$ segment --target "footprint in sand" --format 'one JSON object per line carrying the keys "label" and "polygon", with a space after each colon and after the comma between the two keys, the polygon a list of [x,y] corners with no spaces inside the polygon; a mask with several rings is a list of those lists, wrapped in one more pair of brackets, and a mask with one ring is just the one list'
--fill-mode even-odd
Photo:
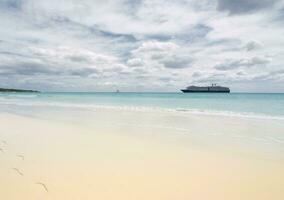
{"label": "footprint in sand", "polygon": [[17,168],[12,168],[12,170],[13,170],[19,174],[21,176],[23,176],[23,173]]}
{"label": "footprint in sand", "polygon": [[25,157],[22,155],[17,155],[17,157],[23,160],[25,160]]}
{"label": "footprint in sand", "polygon": [[47,187],[44,183],[40,182],[38,182],[34,184],[36,184],[42,186],[45,191],[48,192],[49,192],[48,188]]}
{"label": "footprint in sand", "polygon": [[[46,192],[50,192],[49,191],[47,187],[46,184],[45,184],[41,182],[36,182],[35,184],[42,186],[42,187]],[[23,176],[24,174],[17,168],[12,168],[13,171],[14,169],[15,173],[16,171],[18,175]],[[16,156],[22,160],[25,160],[25,156],[20,154]],[[4,140],[1,141],[1,142],[6,145],[8,143]],[[2,148],[0,148],[0,152],[4,153],[4,149]]]}

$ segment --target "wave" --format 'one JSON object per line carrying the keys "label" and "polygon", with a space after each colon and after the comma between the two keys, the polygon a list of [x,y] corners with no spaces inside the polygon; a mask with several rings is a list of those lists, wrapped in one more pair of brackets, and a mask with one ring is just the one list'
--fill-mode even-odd
{"label": "wave", "polygon": [[176,111],[181,112],[187,112],[192,114],[211,115],[221,116],[234,117],[248,118],[261,119],[269,119],[280,120],[284,120],[284,116],[276,116],[272,115],[264,114],[249,112],[239,112],[231,111],[223,110],[225,111],[211,110],[193,109],[176,109]]}
{"label": "wave", "polygon": [[2,100],[13,99],[19,99],[32,98],[36,98],[40,95],[34,94],[9,94],[4,96],[0,95],[0,99]]}
{"label": "wave", "polygon": [[215,110],[189,109],[185,108],[175,108],[177,109],[170,108],[156,107],[134,106],[112,105],[88,104],[71,103],[59,102],[42,102],[38,101],[30,102],[16,101],[18,100],[4,99],[0,98],[0,105],[13,106],[17,106],[48,107],[71,108],[85,109],[94,111],[100,109],[110,110],[123,111],[149,112],[164,112],[182,114],[191,114],[200,115],[215,116],[238,117],[242,118],[261,119],[284,120],[284,116],[278,116],[262,114],[258,113],[246,112],[239,112],[231,111],[223,110],[225,111]]}

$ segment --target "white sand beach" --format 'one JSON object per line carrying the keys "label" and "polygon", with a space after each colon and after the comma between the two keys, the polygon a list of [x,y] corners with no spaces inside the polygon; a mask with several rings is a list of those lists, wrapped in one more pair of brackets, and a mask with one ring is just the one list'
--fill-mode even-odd
{"label": "white sand beach", "polygon": [[53,115],[38,117],[30,117],[1,113],[0,118],[0,134],[2,153],[0,151],[0,199],[11,200],[66,200],[91,200],[95,199],[114,200],[158,200],[186,199],[219,200],[269,200],[284,200],[284,161],[283,140],[284,125],[282,121],[270,120],[245,119],[234,117],[201,116],[201,115],[153,112],[119,111],[99,109],[92,114],[82,112],[57,115]]}
{"label": "white sand beach", "polygon": [[0,0],[0,200],[284,200],[284,13],[284,0]]}

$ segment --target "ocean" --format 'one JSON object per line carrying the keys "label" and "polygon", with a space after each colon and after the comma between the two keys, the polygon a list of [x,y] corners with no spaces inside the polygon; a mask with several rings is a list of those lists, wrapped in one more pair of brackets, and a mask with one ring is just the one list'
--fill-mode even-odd
{"label": "ocean", "polygon": [[284,94],[252,93],[209,94],[195,93],[191,94],[175,93],[100,93],[87,92],[85,93],[73,92],[43,92],[41,93],[0,93],[0,111],[13,112],[28,112],[32,108],[50,108],[50,107],[58,109],[63,108],[94,109],[98,107],[113,109],[149,110],[155,109],[153,110],[180,112],[184,112],[209,115],[234,116],[253,118],[267,118],[284,120]]}

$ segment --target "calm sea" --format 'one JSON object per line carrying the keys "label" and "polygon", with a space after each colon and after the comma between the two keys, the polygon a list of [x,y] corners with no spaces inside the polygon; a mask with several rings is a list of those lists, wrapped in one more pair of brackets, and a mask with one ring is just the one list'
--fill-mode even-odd
{"label": "calm sea", "polygon": [[284,119],[284,94],[242,93],[220,94],[208,94],[196,93],[192,94],[174,93],[58,93],[44,92],[42,93],[0,93],[0,111],[16,111],[20,108],[25,109],[40,107],[51,108],[49,107],[58,108],[77,108],[92,109],[98,107],[129,109],[146,109],[167,110],[179,112],[188,112],[218,115],[227,115],[247,117],[265,118]]}

